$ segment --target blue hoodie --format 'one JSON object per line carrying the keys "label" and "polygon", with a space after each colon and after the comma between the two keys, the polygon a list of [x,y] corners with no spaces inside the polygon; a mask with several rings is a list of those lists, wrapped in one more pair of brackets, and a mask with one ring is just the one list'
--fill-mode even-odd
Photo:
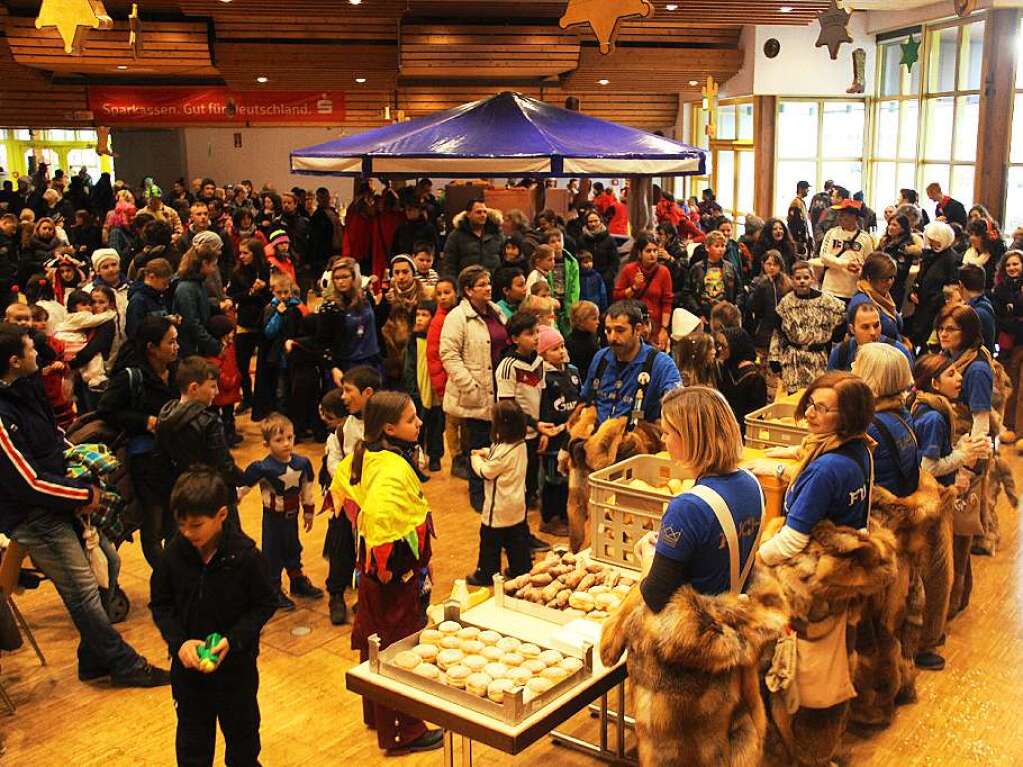
{"label": "blue hoodie", "polygon": [[154,315],[163,317],[169,315],[165,294],[157,291],[143,282],[139,281],[132,284],[129,288],[129,299],[125,315],[125,336],[131,339],[146,316]]}
{"label": "blue hoodie", "polygon": [[984,346],[993,354],[995,350],[995,343],[997,332],[997,325],[994,307],[992,303],[986,294],[982,294],[968,301],[968,305],[972,307],[978,314],[981,324]]}
{"label": "blue hoodie", "polygon": [[602,275],[592,268],[586,269],[580,267],[579,277],[580,285],[580,300],[588,300],[597,305],[602,316],[608,306],[606,285]]}

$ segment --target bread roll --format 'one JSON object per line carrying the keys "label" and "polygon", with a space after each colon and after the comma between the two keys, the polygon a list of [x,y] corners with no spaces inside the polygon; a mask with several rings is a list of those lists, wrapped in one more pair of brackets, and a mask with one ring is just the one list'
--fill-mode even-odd
{"label": "bread roll", "polygon": [[549,679],[554,683],[560,682],[560,681],[568,676],[568,672],[559,665],[553,665],[541,672],[541,678]]}
{"label": "bread roll", "polygon": [[451,667],[461,662],[465,656],[463,652],[458,649],[444,649],[437,653],[436,659],[437,663],[441,670],[446,671]]}
{"label": "bread roll", "polygon": [[469,655],[462,660],[462,665],[464,665],[473,672],[481,672],[489,661],[481,655]]}
{"label": "bread roll", "polygon": [[486,697],[488,687],[492,681],[490,677],[484,673],[473,673],[467,678],[465,686],[467,691],[472,694],[482,697]]}
{"label": "bread roll", "polygon": [[522,645],[521,641],[513,637],[505,637],[497,642],[497,647],[506,653],[510,652],[514,652]]}
{"label": "bread roll", "polygon": [[506,678],[510,669],[502,663],[491,663],[484,667],[484,672],[494,680]]}
{"label": "bread roll", "polygon": [[516,686],[524,686],[527,682],[533,678],[533,674],[528,670],[519,666],[518,668],[512,668],[508,673],[508,678]]}
{"label": "bread roll", "polygon": [[464,627],[458,631],[456,636],[461,640],[475,640],[481,632],[478,628],[470,626]]}
{"label": "bread roll", "polygon": [[509,667],[518,667],[524,662],[525,658],[520,654],[516,652],[506,653],[501,657],[500,662]]}
{"label": "bread roll", "polygon": [[472,673],[467,667],[461,664],[457,664],[446,670],[446,681],[449,686],[456,688],[464,688],[468,678]]}
{"label": "bread roll", "polygon": [[484,644],[472,638],[471,640],[461,640],[459,649],[460,649],[467,655],[478,655],[484,648]]}
{"label": "bread roll", "polygon": [[463,628],[460,624],[454,621],[444,621],[438,626],[438,630],[445,635],[452,635],[456,634]]}
{"label": "bread roll", "polygon": [[615,610],[620,606],[621,600],[619,596],[612,593],[605,593],[597,596],[595,600],[595,605],[598,610],[602,610],[608,612]]}
{"label": "bread roll", "polygon": [[563,655],[556,650],[545,650],[539,655],[539,660],[545,663],[547,667],[553,666],[561,662]]}
{"label": "bread roll", "polygon": [[443,637],[440,642],[440,649],[461,649],[462,642],[455,635],[449,634]]}
{"label": "bread roll", "polygon": [[540,655],[541,650],[537,645],[530,643],[524,643],[518,648],[517,652],[525,658],[527,659],[536,658]]}
{"label": "bread roll", "polygon": [[417,654],[410,651],[403,651],[396,654],[394,661],[396,665],[405,670],[414,670],[422,661],[421,657]]}
{"label": "bread roll", "polygon": [[577,591],[572,594],[569,599],[569,603],[570,607],[587,612],[593,609],[595,605],[594,597],[585,592]]}
{"label": "bread roll", "polygon": [[540,674],[547,666],[545,663],[537,658],[538,659],[527,659],[522,665],[522,667],[530,671],[534,675]]}
{"label": "bread roll", "polygon": [[611,589],[607,586],[602,584],[593,586],[586,592],[595,598],[600,595],[610,593]]}
{"label": "bread roll", "polygon": [[498,661],[504,654],[500,649],[495,646],[485,646],[480,654],[486,659],[491,662]]}
{"label": "bread roll", "polygon": [[575,673],[584,667],[583,661],[574,657],[566,657],[557,665],[566,671],[570,675]]}
{"label": "bread roll", "polygon": [[542,677],[538,677],[528,681],[526,684],[527,689],[538,695],[548,691],[554,684],[552,680]]}

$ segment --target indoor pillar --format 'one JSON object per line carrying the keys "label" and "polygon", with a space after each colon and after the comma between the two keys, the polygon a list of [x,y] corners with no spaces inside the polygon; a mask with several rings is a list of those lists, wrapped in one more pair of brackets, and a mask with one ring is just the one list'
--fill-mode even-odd
{"label": "indoor pillar", "polygon": [[1004,208],[1011,135],[1012,111],[1016,65],[1017,37],[1020,10],[1000,7],[989,11],[985,27],[974,197],[975,201],[985,205],[996,218],[1001,218]]}
{"label": "indoor pillar", "polygon": [[777,96],[754,96],[754,148],[755,152],[754,195],[754,208],[757,215],[765,220],[780,212],[773,210],[775,191],[775,163]]}

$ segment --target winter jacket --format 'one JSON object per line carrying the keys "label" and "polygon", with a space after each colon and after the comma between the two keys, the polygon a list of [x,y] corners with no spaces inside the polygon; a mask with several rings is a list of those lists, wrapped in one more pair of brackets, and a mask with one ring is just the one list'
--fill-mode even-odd
{"label": "winter jacket", "polygon": [[772,334],[778,326],[777,303],[783,297],[779,294],[777,283],[764,274],[754,282],[749,305],[750,316],[753,327],[753,337],[755,348],[760,349],[769,349]]}
{"label": "winter jacket", "polygon": [[959,255],[950,247],[943,251],[936,253],[929,249],[924,251],[919,275],[912,295],[917,295],[916,309],[912,317],[912,325],[910,336],[916,346],[924,346],[934,328],[935,321],[944,303],[943,287],[958,284]]}
{"label": "winter jacket", "polygon": [[151,578],[151,598],[149,606],[155,622],[168,646],[175,670],[187,675],[189,680],[200,684],[204,678],[201,671],[183,669],[177,653],[186,640],[205,638],[215,632],[227,638],[230,650],[213,675],[219,678],[253,670],[259,651],[260,631],[276,610],[276,590],[271,581],[265,559],[252,540],[229,523],[224,526],[217,550],[208,563],[204,564],[198,550],[184,537],[177,535],[168,545]]}
{"label": "winter jacket", "polygon": [[882,238],[877,249],[886,253],[895,260],[897,268],[896,279],[890,291],[897,308],[903,308],[908,288],[913,287],[907,284],[913,263],[919,261],[924,249],[924,242],[922,236],[912,231],[908,236],[895,239],[890,239],[886,236]]}
{"label": "winter jacket", "polygon": [[41,376],[37,373],[17,380],[10,385],[0,382],[0,479],[5,491],[0,496],[0,531],[8,535],[35,509],[44,508],[63,515],[70,521],[72,513],[90,501],[89,483],[67,478],[63,453],[67,445],[44,392]]}
{"label": "winter jacket", "polygon": [[[558,319],[559,329],[564,335],[571,331],[571,309],[580,299],[580,269],[578,261],[568,250],[563,250],[564,286],[564,294]],[[547,276],[547,281],[551,291],[552,295],[556,295],[554,269]]]}
{"label": "winter jacket", "polygon": [[346,212],[343,240],[343,255],[354,259],[365,267],[369,265],[372,256],[376,214],[375,206],[369,205],[361,198],[350,204]]}
{"label": "winter jacket", "polygon": [[471,454],[472,470],[484,480],[484,502],[480,520],[482,525],[493,528],[507,528],[524,522],[526,515],[526,502],[524,489],[527,475],[528,456],[525,440],[512,444],[500,443],[489,446],[487,455]]}
{"label": "winter jacket", "polygon": [[[490,333],[486,323],[468,300],[463,299],[458,306],[451,310],[444,321],[440,342],[440,357],[448,377],[443,400],[444,412],[460,417],[490,421],[491,408],[495,398],[494,373]],[[501,323],[505,322],[504,315],[496,305],[491,303],[491,309]]]}
{"label": "winter jacket", "polygon": [[665,319],[670,320],[674,295],[671,274],[663,264],[657,264],[653,277],[649,279],[641,291],[628,291],[633,285],[636,275],[640,270],[640,262],[632,261],[623,268],[615,287],[614,296],[615,301],[631,298],[643,301],[649,310],[651,331],[653,338],[660,331]]}
{"label": "winter jacket", "polygon": [[968,222],[968,218],[966,210],[962,203],[948,196],[944,196],[941,201],[936,204],[935,213],[935,219],[945,218],[947,224],[958,223],[965,229]]}
{"label": "winter jacket", "polygon": [[13,237],[8,237],[0,231],[0,309],[4,309],[13,299],[14,294],[13,287],[18,284],[18,278],[20,251],[20,241],[17,231]]}
{"label": "winter jacket", "polygon": [[266,341],[263,350],[263,357],[268,363],[282,368],[287,367],[287,354],[284,347],[286,341],[296,339],[302,335],[303,317],[299,299],[293,297],[286,300],[287,309],[282,312],[276,310],[281,301],[275,297],[266,308],[264,314],[263,335]]}
{"label": "winter jacket", "polygon": [[[97,405],[97,414],[113,427],[123,430],[131,437],[146,437],[150,435],[148,428],[148,417],[159,416],[162,409],[168,402],[178,400],[180,395],[174,383],[177,366],[171,366],[166,383],[153,371],[146,358],[126,348],[117,358],[108,386]],[[142,374],[141,396],[137,398],[132,389],[128,367]]]}
{"label": "winter jacket", "polygon": [[346,370],[353,366],[365,363],[379,365],[380,351],[375,315],[371,300],[367,298],[356,308],[342,308],[336,301],[328,299],[321,304],[316,315],[316,343],[328,367]]}
{"label": "winter jacket", "polygon": [[600,341],[596,333],[588,333],[575,328],[566,338],[565,343],[571,365],[575,367],[580,371],[588,372],[593,359],[600,349]]}
{"label": "winter jacket", "polygon": [[997,333],[996,311],[992,302],[986,294],[982,294],[968,301],[968,305],[974,309],[980,318],[984,346],[993,354],[995,350],[995,344]]}
{"label": "winter jacket", "polygon": [[218,393],[213,402],[214,407],[223,407],[241,402],[242,398],[241,386],[242,376],[238,366],[234,341],[223,348],[219,356],[207,358],[207,361],[217,365],[219,370],[218,387]]}
{"label": "winter jacket", "polygon": [[722,268],[721,281],[707,282],[708,262],[704,259],[690,266],[687,289],[683,298],[683,305],[688,311],[709,321],[711,311],[714,305],[722,300],[736,303],[740,292],[740,280],[734,266],[726,259],[722,259],[718,265]]}
{"label": "winter jacket", "polygon": [[144,319],[151,315],[164,317],[168,315],[168,310],[165,295],[142,282],[135,282],[129,289],[129,298],[125,315],[125,335],[129,338],[133,337]]}
{"label": "winter jacket", "polygon": [[446,242],[440,271],[442,275],[456,277],[466,266],[479,265],[492,272],[500,266],[502,241],[501,228],[503,217],[499,211],[488,208],[488,218],[481,235],[477,236],[472,230],[467,214],[463,212],[454,217],[452,229]]}
{"label": "winter jacket", "polygon": [[963,256],[963,265],[972,264],[980,266],[986,271],[986,289],[990,291],[993,287],[997,268],[1007,249],[1003,240],[999,237],[987,242],[987,251],[979,252],[971,246]]}
{"label": "winter jacket", "polygon": [[397,228],[392,241],[389,255],[392,257],[399,254],[405,254],[412,255],[416,244],[424,242],[436,247],[438,238],[437,232],[434,226],[425,220],[406,221]]}
{"label": "winter jacket", "polygon": [[198,277],[181,278],[175,289],[171,312],[180,316],[179,337],[180,359],[193,355],[208,356],[219,354],[221,344],[208,332],[207,325],[213,311],[211,301],[202,278]]}
{"label": "winter jacket", "polygon": [[447,374],[440,357],[440,340],[448,310],[438,306],[427,333],[427,343],[426,352],[428,368],[433,389],[438,400],[443,400],[447,381]]}
{"label": "winter jacket", "polygon": [[594,270],[603,276],[607,292],[609,296],[613,291],[619,268],[620,260],[617,244],[606,228],[602,228],[598,233],[594,234],[587,229],[583,230],[578,249],[589,251],[593,256]]}
{"label": "winter jacket", "polygon": [[1023,278],[1012,279],[1007,278],[1001,283],[996,285],[993,294],[993,303],[995,308],[999,333],[1008,334],[1012,339],[1014,347],[1023,346]]}
{"label": "winter jacket", "polygon": [[[260,330],[263,312],[272,297],[269,287],[269,269],[259,270],[240,266],[233,273],[226,292],[235,305],[237,313],[237,327],[249,330]],[[261,279],[264,283],[263,289],[255,293],[251,293],[251,288],[257,279]]]}
{"label": "winter jacket", "polygon": [[179,473],[187,471],[192,465],[199,464],[216,470],[229,487],[242,487],[246,485],[242,471],[235,463],[226,440],[224,426],[217,411],[205,407],[201,402],[183,402],[179,399],[166,403],[159,414],[156,429],[156,443],[162,453],[170,458]]}
{"label": "winter jacket", "polygon": [[579,277],[580,286],[579,299],[590,301],[597,305],[599,311],[602,316],[608,307],[608,295],[606,285],[603,276],[595,269],[580,270]]}
{"label": "winter jacket", "polygon": [[26,285],[30,276],[45,273],[45,264],[57,257],[57,252],[62,246],[60,239],[56,236],[49,240],[43,240],[33,235],[25,247],[21,249],[19,260],[19,284]]}

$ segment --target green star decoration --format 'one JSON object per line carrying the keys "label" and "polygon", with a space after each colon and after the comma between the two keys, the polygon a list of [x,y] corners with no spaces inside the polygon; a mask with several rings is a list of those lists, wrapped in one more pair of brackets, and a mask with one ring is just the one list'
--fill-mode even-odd
{"label": "green star decoration", "polygon": [[905,65],[910,73],[914,65],[919,59],[919,50],[921,43],[916,41],[911,35],[906,42],[901,45],[902,55],[900,66]]}

